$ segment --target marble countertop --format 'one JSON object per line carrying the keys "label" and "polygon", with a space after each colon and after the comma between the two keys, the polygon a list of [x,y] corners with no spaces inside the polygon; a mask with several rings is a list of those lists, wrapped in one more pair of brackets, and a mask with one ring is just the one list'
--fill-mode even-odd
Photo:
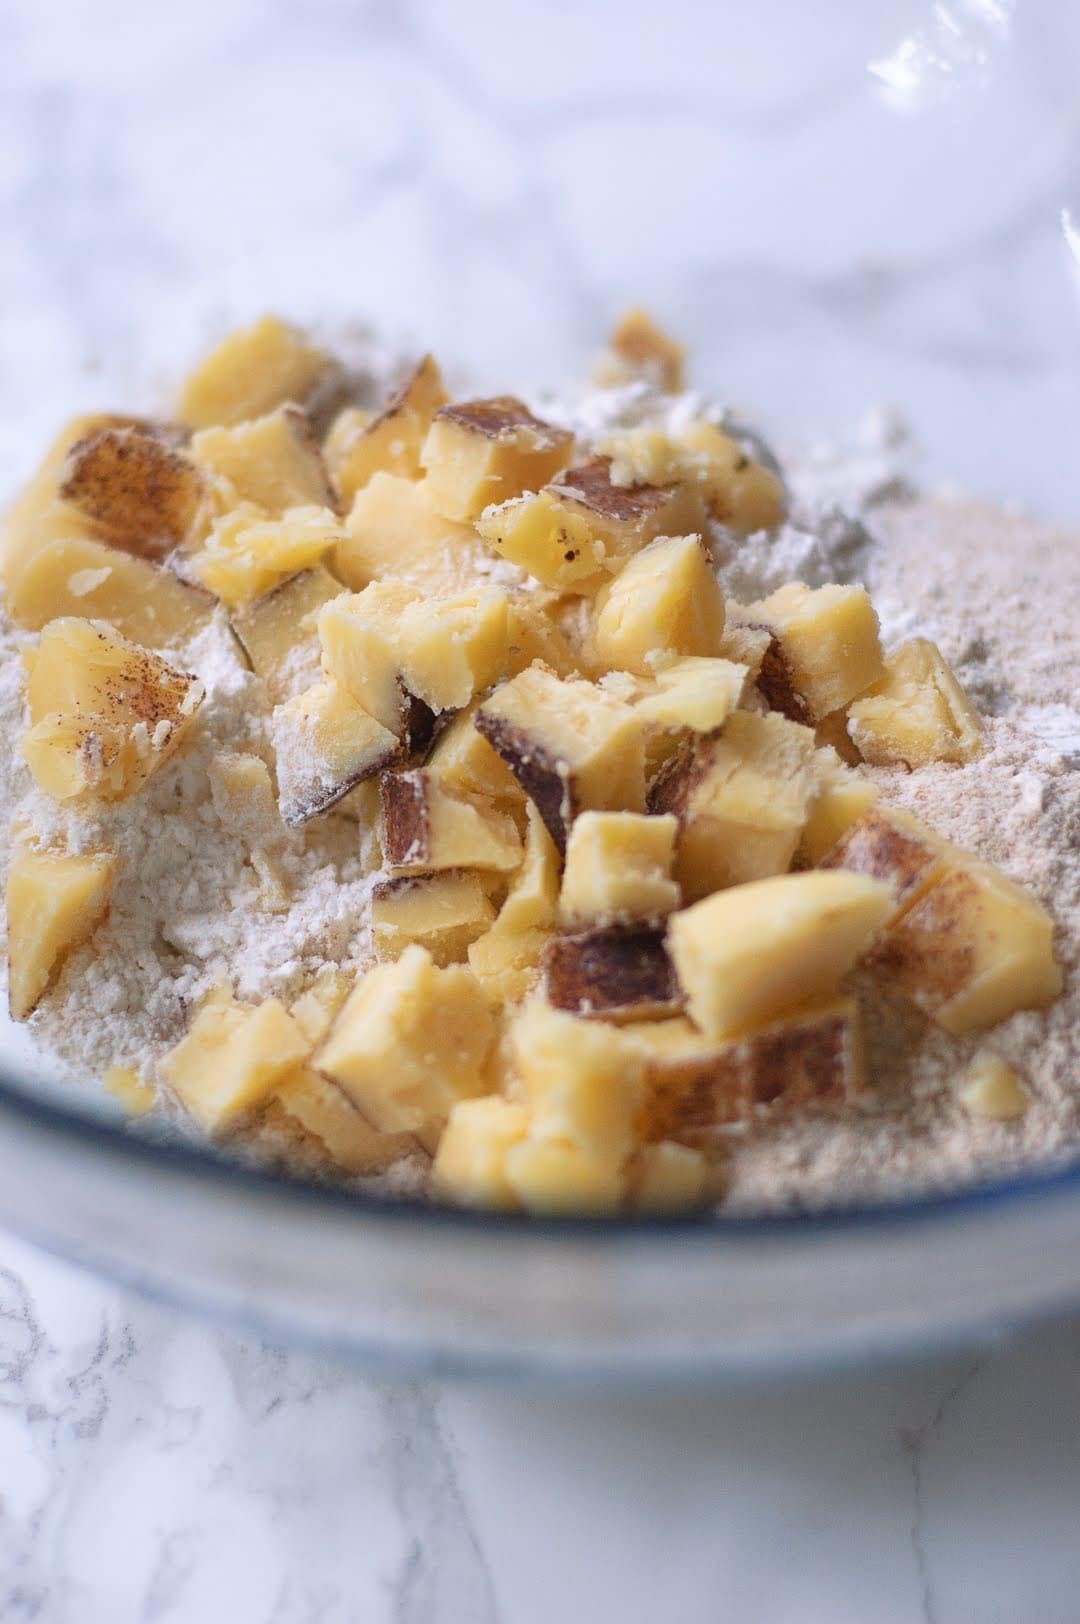
{"label": "marble countertop", "polygon": [[[1080,11],[1057,0],[830,0],[717,5],[491,0],[195,0],[171,9],[118,0],[8,0],[0,9],[0,487],[26,473],[60,417],[81,406],[122,403],[171,375],[211,332],[264,308],[335,322],[360,316],[470,363],[489,382],[557,380],[579,366],[622,305],[645,301],[692,343],[696,379],[786,440],[843,436],[869,402],[893,402],[915,422],[927,475],[1073,522],[1080,326],[1069,222],[1080,217]],[[768,1624],[1073,1623],[1079,1616],[1076,1514],[1080,1472],[1080,1322],[1050,1325],[1007,1346],[780,1386],[630,1397],[384,1385],[310,1355],[263,1346],[142,1302],[0,1235],[0,1621],[78,1624],[229,1619],[232,1624],[523,1624],[752,1619]]]}

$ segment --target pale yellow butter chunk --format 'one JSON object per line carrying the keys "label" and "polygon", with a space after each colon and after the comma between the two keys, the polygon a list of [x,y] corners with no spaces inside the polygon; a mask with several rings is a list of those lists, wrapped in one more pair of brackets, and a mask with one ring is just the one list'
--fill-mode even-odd
{"label": "pale yellow butter chunk", "polygon": [[251,1009],[217,999],[208,1001],[196,1015],[186,1036],[161,1060],[161,1073],[168,1086],[200,1126],[213,1135],[227,1132],[269,1099],[278,1083],[306,1057],[308,1046],[303,1033],[279,1001],[270,999]]}
{"label": "pale yellow butter chunk", "polygon": [[200,550],[191,557],[189,566],[194,576],[230,608],[243,608],[290,576],[313,567],[341,541],[342,524],[331,510],[322,506],[297,506],[275,520],[266,516],[261,509],[246,501],[214,522]]}
{"label": "pale yellow butter chunk", "polygon": [[674,816],[647,816],[633,813],[583,811],[570,830],[559,904],[560,922],[565,925],[655,923],[674,911],[680,904],[680,888],[671,875],[679,824]]}
{"label": "pale yellow butter chunk", "polygon": [[283,821],[292,827],[328,810],[356,786],[389,765],[400,750],[398,738],[360,705],[338,684],[332,680],[315,685],[275,708],[271,720],[271,738],[275,749],[279,807]]}
{"label": "pale yellow butter chunk", "polygon": [[487,507],[476,521],[477,532],[500,556],[524,570],[546,586],[562,591],[581,593],[597,590],[609,576],[607,544],[594,528],[587,514],[573,509],[547,489]]}
{"label": "pale yellow butter chunk", "polygon": [[554,932],[547,926],[503,927],[497,919],[493,927],[480,936],[469,946],[467,955],[470,968],[493,1000],[504,1005],[518,1004],[534,989],[539,979],[542,956]]}
{"label": "pale yellow butter chunk", "polygon": [[848,732],[863,758],[874,765],[901,763],[913,768],[936,761],[966,763],[983,750],[983,726],[977,712],[936,645],[924,638],[915,638],[904,644],[885,661],[884,674],[863,698],[851,705],[848,715]]}
{"label": "pale yellow butter chunk", "polygon": [[677,393],[684,388],[685,348],[664,331],[646,310],[636,306],[625,313],[611,333],[607,349],[597,366],[596,381],[604,387],[617,387],[641,378],[670,393]]}
{"label": "pale yellow butter chunk", "polygon": [[396,960],[409,945],[415,942],[427,949],[438,966],[464,961],[470,944],[492,926],[496,913],[476,873],[449,871],[416,878],[401,877],[377,884],[371,903],[372,936],[376,952],[381,960]]}
{"label": "pale yellow butter chunk", "polygon": [[454,717],[439,735],[428,758],[428,769],[449,793],[460,796],[478,796],[499,802],[524,803],[524,793],[510,769],[475,726],[476,702]]}
{"label": "pale yellow butter chunk", "polygon": [[323,1040],[352,987],[352,980],[344,973],[332,967],[321,970],[311,986],[294,1001],[289,1011],[312,1047]]}
{"label": "pale yellow butter chunk", "polygon": [[76,855],[25,851],[15,856],[10,867],[6,897],[8,940],[9,1003],[12,1019],[22,1021],[34,1010],[73,949],[85,942],[105,917],[119,864],[110,855]]}
{"label": "pale yellow butter chunk", "polygon": [[843,764],[834,750],[819,746],[814,757],[814,767],[818,788],[809,810],[800,841],[799,855],[806,866],[815,866],[822,861],[840,839],[878,800],[878,791],[870,780]]}
{"label": "pale yellow butter chunk", "polygon": [[535,805],[530,800],[527,804],[527,818],[524,855],[521,865],[511,882],[507,896],[499,913],[497,927],[500,932],[519,932],[551,929],[556,922],[560,881],[560,861],[558,852]]}
{"label": "pale yellow butter chunk", "polygon": [[621,1165],[574,1141],[531,1135],[509,1149],[506,1156],[506,1177],[508,1185],[522,1206],[531,1213],[550,1216],[583,1216],[613,1213],[620,1207],[624,1194],[625,1180]]}
{"label": "pale yellow butter chunk", "polygon": [[707,1198],[709,1181],[709,1165],[701,1151],[681,1144],[664,1141],[642,1147],[636,1154],[630,1172],[630,1204],[634,1210],[657,1214],[674,1213],[694,1209],[703,1205]]}
{"label": "pale yellow butter chunk", "polygon": [[974,863],[948,863],[890,930],[881,954],[882,965],[924,1013],[949,1032],[958,1035],[986,1030],[1021,1009],[1044,1008],[1060,994],[1064,980],[1053,950],[1053,921],[1033,898],[991,866]]}
{"label": "pale yellow butter chunk", "polygon": [[465,868],[509,874],[521,863],[521,840],[512,817],[489,803],[464,801],[449,795],[426,768],[386,774],[381,779],[379,837],[389,873],[402,876]]}
{"label": "pale yellow butter chunk", "polygon": [[526,794],[534,800],[558,848],[563,851],[573,819],[584,809],[643,811],[645,798],[643,725],[631,707],[588,681],[560,679],[541,666],[533,666],[495,690],[476,713],[476,726],[507,763]]}
{"label": "pale yellow butter chunk", "polygon": [[322,564],[294,575],[231,615],[231,624],[253,669],[265,684],[270,697],[275,703],[288,699],[315,680],[319,672],[318,613],[325,604],[345,590]]}
{"label": "pale yellow butter chunk", "polygon": [[990,1051],[984,1050],[976,1054],[967,1069],[956,1096],[970,1115],[1002,1123],[1015,1120],[1026,1114],[1032,1100],[1019,1074],[1004,1059]]}
{"label": "pale yellow butter chunk", "polygon": [[189,451],[196,464],[211,474],[227,479],[241,500],[253,503],[271,517],[280,517],[289,509],[307,506],[333,507],[337,501],[321,451],[304,412],[289,404],[264,416],[228,426],[213,426],[193,435]]}
{"label": "pale yellow butter chunk", "polygon": [[598,599],[593,639],[597,656],[608,665],[647,676],[665,655],[715,655],[724,629],[724,599],[712,565],[700,536],[659,537],[633,558]]}
{"label": "pale yellow butter chunk", "polygon": [[508,659],[508,602],[505,593],[493,588],[480,588],[457,594],[413,601],[402,612],[397,629],[403,678],[409,690],[436,712],[460,709],[504,676]]}
{"label": "pale yellow butter chunk", "polygon": [[152,1110],[156,1102],[156,1096],[153,1087],[141,1079],[137,1071],[129,1067],[109,1067],[102,1077],[103,1087],[108,1094],[117,1100],[129,1118],[137,1119]]}
{"label": "pale yellow butter chunk", "polygon": [[334,360],[297,329],[269,314],[252,325],[230,333],[195,368],[184,383],[179,402],[179,414],[184,421],[197,429],[219,424],[233,424],[262,416],[288,401],[303,405],[335,371]]}
{"label": "pale yellow butter chunk", "polygon": [[750,674],[747,666],[723,658],[685,656],[658,670],[644,694],[634,702],[635,712],[650,728],[669,733],[691,732],[707,734],[720,729],[743,701]]}
{"label": "pale yellow butter chunk", "polygon": [[667,941],[694,1023],[705,1033],[713,1037],[739,1036],[802,1005],[835,994],[841,979],[870,945],[891,911],[892,899],[887,885],[859,874],[815,872],[777,876],[724,891],[671,918]]}
{"label": "pale yellow butter chunk", "polygon": [[877,616],[864,587],[829,585],[814,589],[792,581],[765,599],[744,609],[746,619],[766,625],[778,637],[794,688],[805,702],[813,719],[819,719],[845,705],[880,679],[884,669]]}
{"label": "pale yellow butter chunk", "polygon": [[538,490],[569,462],[573,447],[573,434],[537,418],[514,396],[497,397],[443,405],[436,413],[421,450],[421,464],[425,470],[428,496],[436,509],[454,521],[474,520],[486,506],[519,496],[525,490]]}
{"label": "pale yellow butter chunk", "polygon": [[686,901],[697,900],[720,888],[781,874],[791,866],[817,790],[813,733],[779,715],[736,710],[718,736],[702,738],[686,756],[676,756],[666,765],[650,791],[649,810],[654,813],[674,813],[680,827],[674,874]]}
{"label": "pale yellow butter chunk", "polygon": [[400,634],[400,618],[415,596],[414,590],[398,581],[375,581],[358,594],[344,594],[329,601],[318,615],[318,631],[323,669],[388,730],[400,737],[405,729],[407,697],[402,684]]}
{"label": "pale yellow butter chunk", "polygon": [[183,581],[168,568],[85,536],[54,540],[33,553],[10,586],[4,603],[14,623],[27,630],[38,630],[55,618],[66,616],[86,617],[109,623],[117,632],[147,647],[158,648],[188,640],[208,622],[213,610],[213,598],[201,588]]}
{"label": "pale yellow butter chunk", "polygon": [[120,800],[134,793],[175,753],[190,729],[205,694],[200,680],[177,670],[156,654],[122,637],[104,623],[64,616],[44,627],[37,649],[26,653],[27,679],[26,695],[31,725],[23,740],[23,754],[38,785],[57,800]]}
{"label": "pale yellow butter chunk", "polygon": [[423,358],[375,417],[367,417],[350,408],[340,414],[327,437],[326,455],[343,501],[347,503],[380,471],[414,480],[421,476],[420,453],[434,414],[448,400],[439,368],[430,354]]}
{"label": "pale yellow butter chunk", "polygon": [[356,590],[373,581],[395,576],[432,590],[455,590],[467,582],[475,556],[482,551],[473,527],[443,516],[432,504],[426,480],[419,481],[379,470],[357,493],[335,554],[335,568],[343,580]]}
{"label": "pale yellow butter chunk", "polygon": [[249,752],[220,751],[209,764],[208,775],[214,808],[223,825],[233,831],[250,847],[259,848],[277,842],[284,833],[270,771],[265,761]]}
{"label": "pale yellow butter chunk", "polygon": [[415,1141],[408,1135],[383,1133],[366,1120],[339,1087],[307,1063],[292,1070],[275,1088],[272,1101],[294,1122],[321,1145],[327,1157],[340,1172],[353,1176],[373,1174],[384,1170],[403,1157],[416,1151]]}
{"label": "pale yellow butter chunk", "polygon": [[532,1113],[533,1133],[536,1138],[565,1141],[618,1170],[634,1143],[633,1125],[643,1085],[644,1063],[638,1047],[624,1043],[617,1028],[602,1022],[585,1022],[536,999],[526,1004],[510,1026],[509,1041],[514,1070]]}
{"label": "pale yellow butter chunk", "polygon": [[315,1059],[317,1068],[336,1080],[363,1115],[382,1131],[413,1133],[429,1151],[434,1151],[452,1107],[459,1100],[485,1093],[485,1067],[494,1039],[494,1025],[485,995],[473,974],[462,966],[438,968],[424,948],[412,944],[395,963],[377,966],[363,977],[350,996]]}
{"label": "pale yellow butter chunk", "polygon": [[751,457],[740,443],[711,422],[698,420],[680,434],[679,439],[684,455],[684,478],[688,473],[700,484],[711,512],[723,525],[739,534],[748,534],[773,528],[784,520],[787,505],[783,483],[776,473]]}
{"label": "pale yellow butter chunk", "polygon": [[497,1095],[462,1101],[453,1106],[432,1167],[433,1186],[438,1196],[461,1205],[503,1209],[515,1209],[520,1202],[507,1177],[507,1153],[527,1137],[530,1116],[526,1107]]}

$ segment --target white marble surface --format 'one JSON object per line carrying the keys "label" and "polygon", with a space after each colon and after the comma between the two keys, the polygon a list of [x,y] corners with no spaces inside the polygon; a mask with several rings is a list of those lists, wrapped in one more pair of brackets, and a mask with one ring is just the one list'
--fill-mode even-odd
{"label": "white marble surface", "polygon": [[[855,0],[639,4],[309,0],[193,0],[172,9],[124,0],[6,0],[0,7],[0,484],[24,472],[59,417],[80,404],[121,402],[164,377],[214,328],[269,306],[303,317],[365,316],[474,362],[490,381],[569,374],[623,303],[644,299],[692,341],[701,383],[754,410],[782,437],[836,435],[872,400],[893,400],[916,420],[930,474],[1073,521],[1080,313],[1060,213],[1080,209],[1080,9],[1061,0]],[[0,1237],[0,1621],[83,1624],[230,1619],[230,1624],[506,1624],[718,1620],[1072,1624],[1080,1615],[1076,1515],[1080,1477],[1080,1325],[1050,1327],[1009,1348],[787,1387],[641,1399],[382,1386],[313,1357],[258,1346],[146,1305]],[[913,110],[884,107],[866,70],[870,59],[925,65]]]}

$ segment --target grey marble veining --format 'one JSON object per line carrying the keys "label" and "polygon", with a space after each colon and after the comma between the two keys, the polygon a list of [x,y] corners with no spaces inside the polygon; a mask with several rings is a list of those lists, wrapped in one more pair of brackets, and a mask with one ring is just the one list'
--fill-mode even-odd
{"label": "grey marble veining", "polygon": [[[60,418],[83,406],[145,398],[163,386],[209,333],[264,308],[335,321],[361,316],[473,366],[485,382],[556,380],[575,371],[624,303],[646,301],[691,342],[697,379],[789,440],[843,435],[870,401],[895,401],[913,420],[928,474],[1074,521],[1080,294],[1061,230],[1061,210],[1080,212],[1080,9],[1057,0],[1016,0],[1009,40],[907,117],[884,106],[866,69],[935,18],[929,0],[767,0],[754,4],[369,0],[196,0],[170,9],[121,0],[7,0],[0,8],[0,487],[26,472]],[[0,1622],[183,1624],[546,1624],[581,1620],[977,1624],[1076,1620],[1076,1498],[1080,1469],[1080,1328],[1066,1323],[1001,1349],[778,1388],[632,1398],[382,1386],[314,1356],[269,1349],[148,1305],[0,1237]]]}

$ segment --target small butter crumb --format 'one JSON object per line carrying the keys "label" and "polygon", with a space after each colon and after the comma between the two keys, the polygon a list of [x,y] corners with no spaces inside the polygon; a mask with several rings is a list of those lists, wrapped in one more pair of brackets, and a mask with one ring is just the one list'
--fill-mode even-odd
{"label": "small butter crumb", "polygon": [[112,1067],[105,1072],[103,1080],[105,1090],[118,1100],[130,1117],[135,1118],[143,1116],[153,1108],[155,1097],[152,1087],[141,1080],[135,1069],[124,1067]]}
{"label": "small butter crumb", "polygon": [[958,1098],[966,1110],[972,1115],[998,1121],[1009,1121],[1023,1116],[1030,1105],[1030,1096],[1017,1072],[1000,1057],[988,1050],[976,1054],[965,1075],[965,1079],[958,1091]]}

